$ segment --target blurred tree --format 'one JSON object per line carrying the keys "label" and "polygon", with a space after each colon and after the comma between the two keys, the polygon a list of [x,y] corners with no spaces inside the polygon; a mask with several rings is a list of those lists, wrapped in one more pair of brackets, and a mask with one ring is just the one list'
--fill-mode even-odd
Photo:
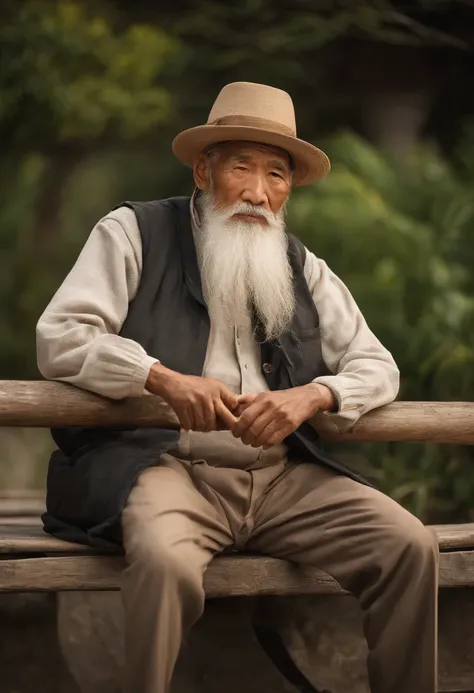
{"label": "blurred tree", "polygon": [[[474,126],[458,142],[461,126],[474,108],[474,91],[465,88],[473,68],[474,8],[469,0],[416,0],[408,5],[397,0],[334,2],[330,0],[243,0],[237,4],[212,0],[151,3],[147,0],[26,0],[22,3],[5,0],[0,9],[0,134],[2,141],[0,204],[0,378],[36,378],[34,322],[67,272],[96,219],[122,199],[162,197],[190,192],[191,174],[171,156],[170,137],[182,128],[204,122],[217,91],[227,82],[240,79],[266,82],[288,90],[295,100],[299,135],[326,147],[334,164],[331,176],[318,186],[295,192],[290,204],[290,227],[347,282],[375,331],[393,352],[403,373],[402,397],[409,399],[473,399],[473,224]],[[467,519],[474,496],[474,476],[470,473],[471,455],[467,449],[381,444],[340,450],[359,466],[369,463],[385,489],[426,520]],[[373,144],[351,134],[331,135],[342,125],[364,133]],[[444,147],[415,146],[427,132]],[[382,154],[374,143],[398,156]]]}
{"label": "blurred tree", "polygon": [[[178,0],[157,12],[148,0],[136,0],[132,11],[159,23],[181,38],[184,48],[176,86],[182,122],[203,122],[213,96],[227,81],[250,80],[267,83],[288,90],[295,100],[300,135],[307,138],[330,132],[336,127],[350,125],[397,154],[407,153],[428,126],[442,131],[459,117],[459,111],[474,107],[474,99],[465,92],[464,83],[473,70],[474,6],[460,0],[416,0],[409,4],[395,0],[341,2],[334,0],[296,0],[289,4],[284,0],[244,0],[236,4],[212,0],[196,3],[191,0]],[[451,105],[449,110],[442,107],[447,101]],[[431,117],[434,110],[437,115],[437,123]]]}
{"label": "blurred tree", "polygon": [[[122,30],[109,14],[98,14],[85,5],[68,0],[52,3],[39,0],[30,0],[19,7],[15,2],[3,6],[0,27],[0,41],[3,56],[0,73],[0,134],[5,144],[4,155],[10,166],[13,159],[19,161],[33,153],[43,157],[42,189],[36,214],[41,232],[50,226],[61,198],[60,193],[69,173],[80,158],[117,137],[124,140],[139,136],[166,120],[170,110],[170,94],[158,81],[166,62],[176,49],[176,42],[158,28],[146,25],[131,25]],[[39,242],[45,240],[40,232]]]}
{"label": "blurred tree", "polygon": [[31,365],[25,369],[25,354],[31,362],[31,339],[32,319],[36,318],[38,302],[50,293],[49,278],[55,274],[51,270],[62,256],[58,233],[58,217],[63,199],[63,193],[81,161],[118,141],[125,142],[142,136],[166,121],[170,114],[171,98],[169,90],[160,84],[160,77],[167,62],[177,50],[177,42],[159,28],[144,24],[133,24],[123,27],[107,5],[97,11],[91,4],[62,0],[55,2],[30,0],[20,5],[13,2],[2,3],[0,26],[2,53],[0,73],[0,136],[4,144],[0,168],[2,179],[0,224],[2,248],[12,258],[2,282],[3,367],[12,372],[31,372]]}
{"label": "blurred tree", "polygon": [[[289,225],[315,253],[325,259],[335,272],[348,284],[373,330],[392,352],[402,372],[401,400],[471,400],[474,389],[474,288],[472,276],[472,238],[474,234],[474,192],[468,167],[452,165],[442,158],[433,146],[420,147],[403,167],[357,136],[344,133],[329,139],[326,147],[333,164],[331,175],[316,187],[295,192],[290,210]],[[432,445],[390,446],[361,446],[364,455],[342,448],[341,454],[354,456],[365,465],[369,462],[384,488],[425,519],[439,518],[460,519],[468,517],[474,495],[473,455],[467,448],[438,448]],[[474,163],[474,141],[468,131],[459,148],[465,160]]]}

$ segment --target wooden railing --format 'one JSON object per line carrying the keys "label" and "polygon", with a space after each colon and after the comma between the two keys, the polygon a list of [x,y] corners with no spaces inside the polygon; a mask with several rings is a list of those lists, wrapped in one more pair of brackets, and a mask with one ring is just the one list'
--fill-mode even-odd
{"label": "wooden railing", "polygon": [[[178,427],[177,418],[169,406],[156,396],[147,396],[117,401],[112,401],[61,383],[29,381],[0,381],[0,426],[45,427],[71,426],[102,427],[140,426],[145,427]],[[317,416],[311,421],[324,440],[339,441],[402,441],[419,442],[428,441],[437,443],[470,445],[474,444],[474,402],[396,402],[365,414],[349,432],[341,434],[330,417],[323,415]]]}

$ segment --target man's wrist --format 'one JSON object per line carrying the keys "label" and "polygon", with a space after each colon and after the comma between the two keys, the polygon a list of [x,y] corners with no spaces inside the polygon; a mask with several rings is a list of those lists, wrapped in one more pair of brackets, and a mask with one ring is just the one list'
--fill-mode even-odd
{"label": "man's wrist", "polygon": [[306,386],[310,393],[311,391],[314,410],[314,415],[319,411],[336,411],[337,407],[337,400],[332,390],[325,385],[318,383],[310,383]]}
{"label": "man's wrist", "polygon": [[163,397],[165,397],[173,380],[178,374],[174,371],[165,367],[156,361],[151,368],[145,385],[146,389],[153,394]]}

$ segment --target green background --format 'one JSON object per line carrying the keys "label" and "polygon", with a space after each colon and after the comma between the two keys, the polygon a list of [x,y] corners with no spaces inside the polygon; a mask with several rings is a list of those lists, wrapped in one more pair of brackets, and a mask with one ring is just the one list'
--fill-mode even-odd
{"label": "green background", "polygon": [[[0,131],[2,144],[0,202],[0,379],[37,379],[34,324],[71,265],[95,222],[123,199],[151,199],[192,192],[191,173],[172,157],[171,138],[182,128],[203,123],[218,91],[227,82],[237,80],[263,82],[288,90],[295,100],[299,135],[327,150],[332,162],[332,174],[321,184],[295,191],[290,202],[289,227],[343,279],[355,296],[373,330],[393,353],[402,371],[401,400],[472,400],[474,377],[474,279],[473,275],[474,197],[474,10],[468,1],[391,3],[242,0],[239,4],[218,2],[28,2],[4,2],[0,11]],[[428,522],[471,520],[474,495],[473,455],[469,448],[423,444],[345,445],[339,453],[358,467],[371,469],[381,487]],[[1,487],[44,487],[45,466],[51,445],[47,431],[0,430]]]}

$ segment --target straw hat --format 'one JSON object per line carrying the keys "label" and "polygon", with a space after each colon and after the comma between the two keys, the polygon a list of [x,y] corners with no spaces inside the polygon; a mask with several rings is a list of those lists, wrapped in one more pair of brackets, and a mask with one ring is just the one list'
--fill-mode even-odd
{"label": "straw hat", "polygon": [[330,169],[329,159],[322,151],[305,141],[297,138],[294,108],[291,97],[285,91],[265,85],[245,82],[236,82],[226,85],[220,92],[212,108],[206,125],[197,126],[183,131],[176,136],[173,142],[173,152],[182,163],[192,167],[197,156],[208,147],[219,142],[241,140],[261,143],[278,147],[288,152],[291,156],[295,165],[293,185],[305,185],[325,177]]}

